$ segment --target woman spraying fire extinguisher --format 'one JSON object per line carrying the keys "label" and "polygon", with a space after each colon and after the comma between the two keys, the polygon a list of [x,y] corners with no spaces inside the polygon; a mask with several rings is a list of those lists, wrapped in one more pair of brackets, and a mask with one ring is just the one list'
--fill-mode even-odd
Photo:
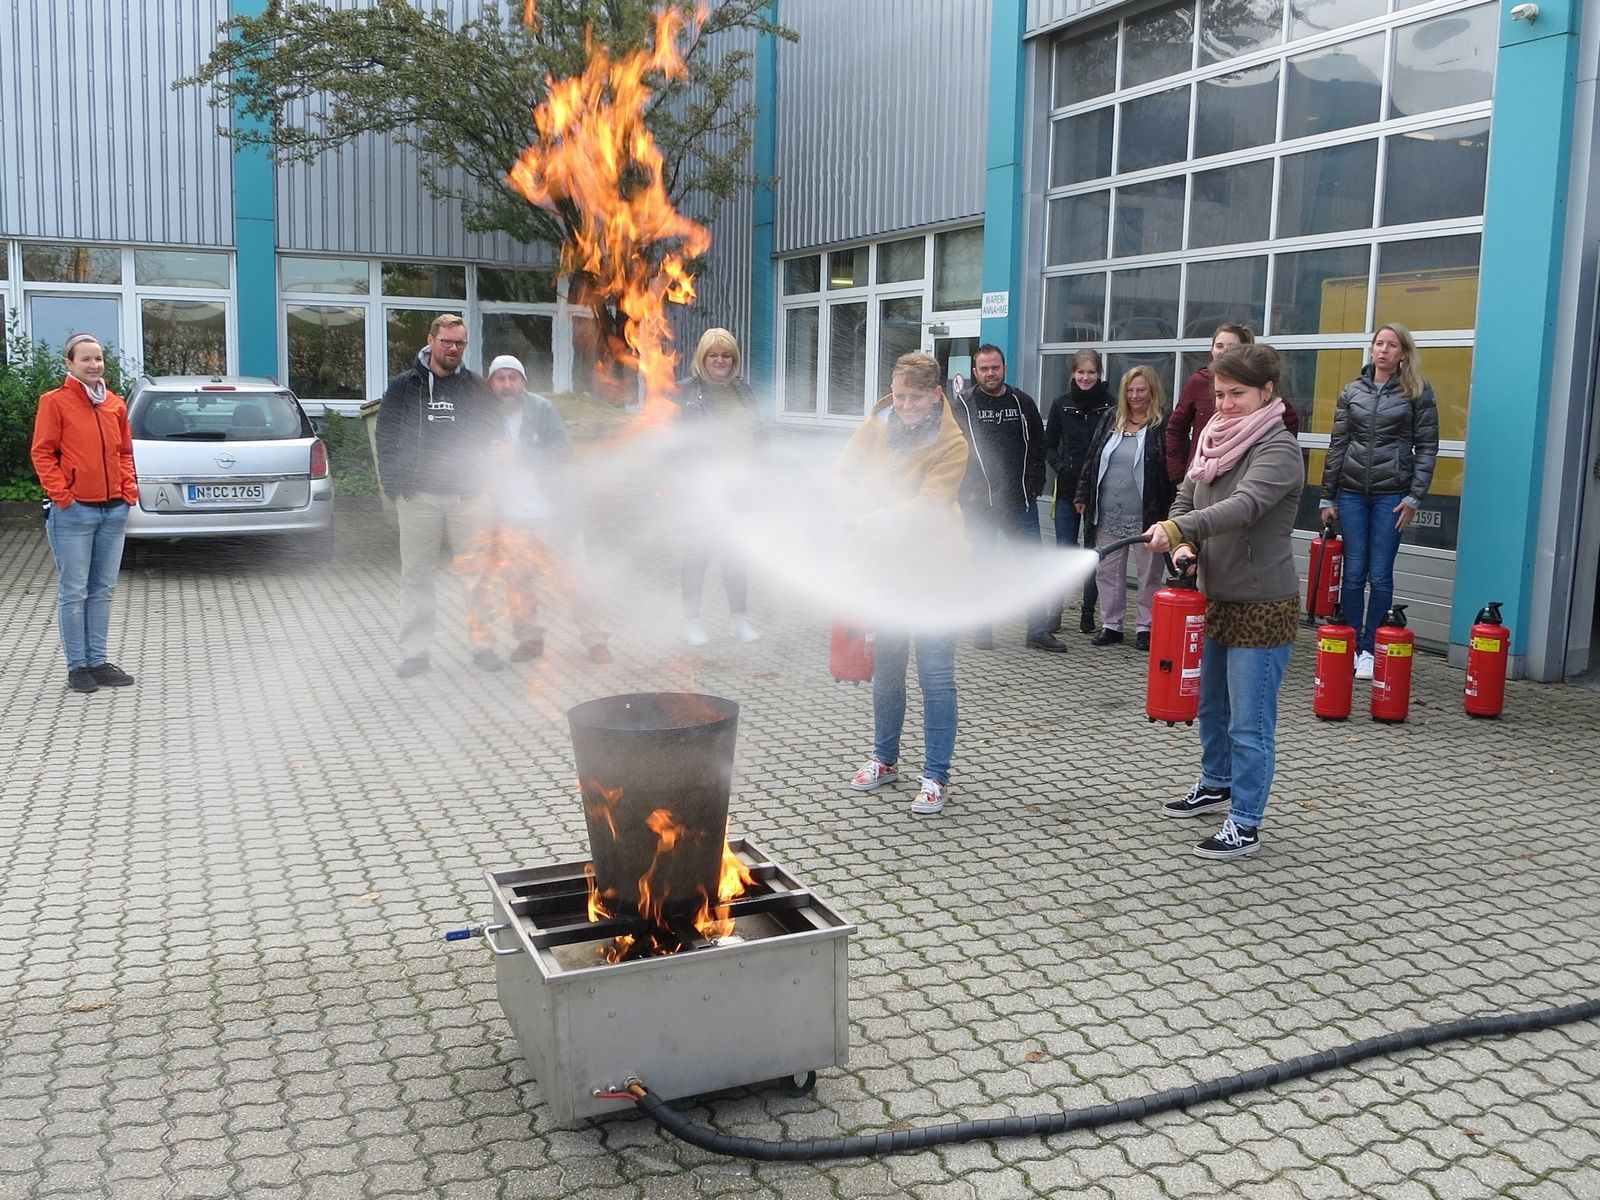
{"label": "woman spraying fire extinguisher", "polygon": [[1297,440],[1283,425],[1279,357],[1272,347],[1260,343],[1231,348],[1212,364],[1217,410],[1205,429],[1167,519],[1147,529],[1153,553],[1170,552],[1181,569],[1192,569],[1198,559],[1199,583],[1208,600],[1199,708],[1201,776],[1185,796],[1164,806],[1163,815],[1183,819],[1224,807],[1229,813],[1218,832],[1199,843],[1195,853],[1205,859],[1231,859],[1256,853],[1274,772],[1277,701],[1299,618],[1299,582],[1293,556],[1292,532],[1305,475]]}

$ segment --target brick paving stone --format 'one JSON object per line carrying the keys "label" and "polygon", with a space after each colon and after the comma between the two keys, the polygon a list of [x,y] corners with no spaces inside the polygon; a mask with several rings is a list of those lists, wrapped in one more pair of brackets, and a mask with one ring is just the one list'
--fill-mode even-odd
{"label": "brick paving stone", "polygon": [[[67,694],[53,638],[53,569],[37,528],[0,527],[0,799],[0,1141],[0,1198],[285,1197],[820,1197],[1227,1196],[1253,1199],[1600,1196],[1600,1060],[1594,1025],[1418,1052],[1133,1125],[1035,1140],[969,1143],[873,1163],[748,1164],[677,1145],[636,1115],[557,1125],[500,1012],[487,955],[439,934],[485,915],[483,870],[577,859],[586,851],[563,714],[577,700],[626,690],[699,689],[742,704],[732,823],[806,878],[860,928],[851,950],[849,1068],[822,1071],[815,1094],[794,1100],[753,1089],[679,1107],[703,1122],[743,1136],[805,1139],[981,1116],[1033,1115],[1180,1086],[1424,1022],[1563,1003],[1600,994],[1594,899],[1600,879],[1600,693],[1513,682],[1502,721],[1469,723],[1459,714],[1460,672],[1420,655],[1410,723],[1325,725],[1309,715],[1310,639],[1296,645],[1282,702],[1279,771],[1260,856],[1224,865],[1191,857],[1200,829],[1159,817],[1198,759],[1194,730],[1148,726],[1140,711],[1144,659],[1128,650],[1031,655],[1008,630],[991,653],[959,653],[961,726],[948,810],[935,821],[912,819],[907,785],[862,797],[843,785],[870,741],[870,693],[826,678],[823,623],[753,588],[762,642],[746,649],[718,640],[697,657],[678,645],[672,563],[659,553],[606,599],[617,663],[594,669],[556,605],[545,659],[491,678],[467,665],[459,580],[443,578],[434,670],[412,682],[393,678],[394,540],[376,512],[341,512],[340,560],[311,568],[267,547],[173,548],[122,574],[112,623],[116,656],[141,682],[121,693]],[[599,504],[590,536],[599,555],[624,512]],[[1506,811],[1545,836],[1507,852]],[[907,719],[908,756],[921,750],[916,696]]]}

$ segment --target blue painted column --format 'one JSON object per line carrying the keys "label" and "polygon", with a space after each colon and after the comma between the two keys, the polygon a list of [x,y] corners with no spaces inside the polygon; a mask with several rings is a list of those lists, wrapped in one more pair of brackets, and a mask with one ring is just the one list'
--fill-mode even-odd
{"label": "blue painted column", "polygon": [[[279,374],[276,251],[275,169],[268,148],[261,146],[243,146],[235,142],[233,154],[233,200],[236,258],[237,316],[239,336],[239,369],[242,374],[277,378]],[[266,10],[268,0],[230,0],[231,16],[257,16]],[[236,104],[231,120],[235,131],[264,127],[264,123],[248,118]]]}
{"label": "blue painted column", "polygon": [[[771,185],[776,171],[777,68],[777,37],[769,32],[759,36],[755,59],[755,100],[757,110],[753,149],[755,174],[758,180],[753,199],[753,222],[750,250],[750,326],[747,344],[747,378],[764,403],[775,395],[775,323],[776,319],[774,245],[774,220],[775,200]],[[767,19],[776,24],[778,17],[777,0],[767,8]]]}
{"label": "blue painted column", "polygon": [[1010,363],[1017,359],[1015,339],[1017,307],[1020,299],[1026,69],[1025,62],[1026,0],[993,0],[990,51],[982,287],[985,295],[1004,295],[1006,315],[984,316],[981,328],[982,340],[1002,347]]}
{"label": "blue painted column", "polygon": [[1527,651],[1554,342],[1565,225],[1581,0],[1539,0],[1537,19],[1531,23],[1510,18],[1514,0],[1501,0],[1499,49],[1494,94],[1475,349],[1451,626],[1453,655],[1463,652],[1476,611],[1488,601],[1505,601],[1505,623],[1511,630],[1514,672]]}

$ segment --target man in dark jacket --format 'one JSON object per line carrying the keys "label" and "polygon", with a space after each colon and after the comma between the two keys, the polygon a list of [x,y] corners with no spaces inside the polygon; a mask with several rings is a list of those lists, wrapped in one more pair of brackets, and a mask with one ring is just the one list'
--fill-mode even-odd
{"label": "man in dark jacket", "polygon": [[[1011,544],[1032,552],[1041,547],[1036,502],[1045,482],[1045,446],[1043,424],[1035,401],[1027,394],[1006,384],[1006,361],[1002,349],[989,343],[979,347],[972,362],[975,386],[952,397],[953,414],[969,444],[969,460],[961,491],[961,503],[977,556],[992,554],[1000,534]],[[1027,645],[1057,653],[1067,648],[1049,631],[1047,607],[1041,603],[1027,612]],[[975,643],[979,649],[992,648],[992,630],[986,625],[976,632]]]}
{"label": "man in dark jacket", "polygon": [[[410,369],[391,380],[380,403],[376,436],[378,472],[385,493],[395,501],[399,525],[402,583],[399,641],[402,658],[395,672],[403,679],[427,670],[434,622],[434,577],[441,547],[446,538],[455,555],[487,555],[492,512],[490,495],[484,490],[486,448],[495,430],[495,405],[482,380],[462,365],[468,335],[459,315],[443,314],[433,320],[427,342]],[[499,670],[505,665],[489,644],[489,615],[474,601],[468,615],[469,634],[475,647],[474,662],[485,671]]]}

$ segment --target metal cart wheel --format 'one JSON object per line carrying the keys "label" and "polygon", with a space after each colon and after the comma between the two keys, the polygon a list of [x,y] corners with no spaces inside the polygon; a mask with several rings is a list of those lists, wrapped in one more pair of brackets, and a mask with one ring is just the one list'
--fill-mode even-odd
{"label": "metal cart wheel", "polygon": [[776,1086],[786,1095],[792,1097],[801,1097],[809,1095],[814,1092],[817,1081],[817,1075],[816,1070],[804,1073],[798,1073],[783,1077],[775,1081]]}

